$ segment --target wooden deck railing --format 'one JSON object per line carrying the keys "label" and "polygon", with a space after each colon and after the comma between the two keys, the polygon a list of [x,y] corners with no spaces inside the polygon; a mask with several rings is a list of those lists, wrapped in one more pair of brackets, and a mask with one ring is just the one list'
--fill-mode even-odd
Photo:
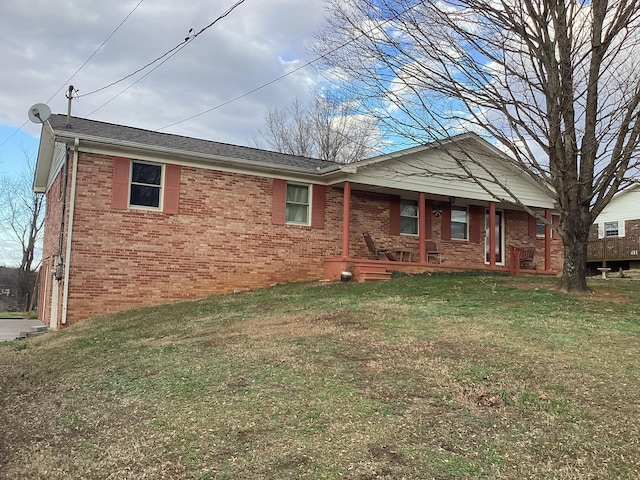
{"label": "wooden deck railing", "polygon": [[598,240],[588,242],[587,260],[591,262],[604,261],[640,260],[640,236],[632,236],[621,238],[605,238]]}

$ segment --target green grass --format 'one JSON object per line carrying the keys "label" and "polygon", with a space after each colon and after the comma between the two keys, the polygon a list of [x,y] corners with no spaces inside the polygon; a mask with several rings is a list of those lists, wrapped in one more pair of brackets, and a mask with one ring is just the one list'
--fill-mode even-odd
{"label": "green grass", "polygon": [[0,478],[58,479],[151,478],[217,479],[531,479],[635,478],[640,470],[640,377],[640,281],[592,281],[592,295],[572,298],[552,290],[554,279],[476,275],[420,275],[376,283],[290,284],[258,291],[136,310],[101,317],[40,337],[0,345]]}

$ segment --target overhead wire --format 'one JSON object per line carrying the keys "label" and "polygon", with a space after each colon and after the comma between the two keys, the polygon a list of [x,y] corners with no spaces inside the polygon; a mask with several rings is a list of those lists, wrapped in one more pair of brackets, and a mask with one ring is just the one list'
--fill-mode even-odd
{"label": "overhead wire", "polygon": [[275,83],[288,76],[293,74],[302,69],[303,69],[324,57],[321,56],[274,79],[251,90],[234,98],[187,118],[158,129],[157,132],[193,119],[220,108],[252,94]]}
{"label": "overhead wire", "polygon": [[157,129],[156,131],[161,131],[193,119],[211,112],[250,95],[275,83],[332,54],[337,51],[358,40],[375,29],[397,19],[402,15],[414,9],[418,6],[424,4],[424,0],[414,5],[409,7],[401,12],[399,12],[394,16],[386,20],[376,27],[372,27],[369,32],[364,32],[354,38],[345,42],[329,51],[302,65],[247,92],[206,110],[179,121],[173,123]]}
{"label": "overhead wire", "polygon": [[[129,78],[162,60],[162,62],[130,85],[89,113],[90,116],[118,97],[154,71],[175,55],[191,41],[208,29],[227,16],[246,0],[238,0],[236,3],[209,24],[196,33],[185,38],[185,40],[155,59],[144,66],[112,83],[83,95],[76,97],[81,98],[97,93],[117,84]],[[358,36],[344,43],[308,62],[247,92],[192,116],[157,129],[157,131],[161,131],[184,122],[188,121],[225,106],[250,95],[271,85],[297,72],[318,61],[361,38],[366,33],[363,33]],[[394,20],[404,13],[415,8],[425,2],[421,1],[382,23],[383,25]]]}
{"label": "overhead wire", "polygon": [[[47,101],[48,104],[63,88],[65,88],[68,84],[89,62],[102,48],[120,28],[138,8],[145,0],[140,0],[135,6],[117,26],[105,39],[89,57],[82,64],[62,85]],[[26,126],[29,121],[27,120],[4,140],[0,144],[1,147]]]}
{"label": "overhead wire", "polygon": [[102,104],[87,115],[89,117],[125,92],[154,71],[183,49],[197,37],[233,12],[239,6],[247,0],[238,0],[221,15],[197,32],[193,34],[189,30],[189,35],[181,42],[155,59],[131,73],[103,87],[97,89],[86,94],[80,95],[76,98],[82,98],[99,92],[109,88],[130,78],[159,62],[159,64],[139,78],[134,82]]}
{"label": "overhead wire", "polygon": [[111,33],[91,55],[87,59],[76,71],[69,79],[65,81],[62,85],[47,101],[47,103],[57,95],[62,89],[66,87],[69,83],[86,65],[101,49],[111,38],[127,20],[137,9],[143,2],[145,0],[140,0],[136,5],[129,13]]}

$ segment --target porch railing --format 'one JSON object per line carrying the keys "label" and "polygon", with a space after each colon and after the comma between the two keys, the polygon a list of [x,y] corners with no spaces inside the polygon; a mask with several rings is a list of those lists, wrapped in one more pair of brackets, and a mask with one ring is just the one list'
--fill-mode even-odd
{"label": "porch railing", "polygon": [[591,262],[598,262],[632,260],[640,260],[640,235],[620,238],[612,237],[591,241],[588,243],[587,256],[587,260]]}

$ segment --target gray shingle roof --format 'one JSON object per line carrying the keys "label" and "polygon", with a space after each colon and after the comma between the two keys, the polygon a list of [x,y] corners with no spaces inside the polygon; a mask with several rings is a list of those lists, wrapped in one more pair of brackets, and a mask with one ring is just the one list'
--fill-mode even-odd
{"label": "gray shingle roof", "polygon": [[75,117],[70,118],[70,128],[67,128],[67,115],[55,114],[49,118],[49,122],[56,134],[67,135],[67,134],[122,141],[147,147],[154,147],[225,158],[260,163],[271,166],[279,166],[305,170],[311,172],[339,167],[337,163],[317,159],[285,154],[253,148],[152,131],[120,125]]}

